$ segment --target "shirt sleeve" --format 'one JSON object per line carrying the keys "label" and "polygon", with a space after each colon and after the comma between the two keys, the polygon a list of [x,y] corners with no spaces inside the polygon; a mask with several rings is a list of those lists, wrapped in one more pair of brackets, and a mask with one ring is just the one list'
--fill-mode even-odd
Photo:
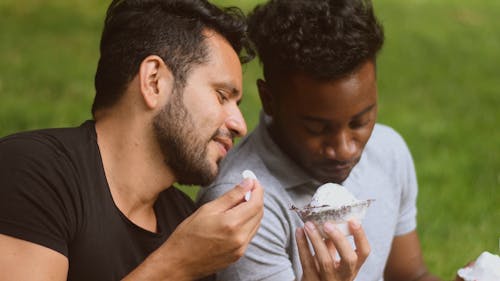
{"label": "shirt sleeve", "polygon": [[[287,251],[289,241],[294,241],[286,220],[281,214],[280,206],[276,204],[272,194],[265,193],[264,202],[264,215],[259,230],[251,241],[243,257],[227,268],[217,273],[217,280],[223,281],[242,280],[250,281],[254,280],[275,281],[291,281],[296,279],[293,270],[289,255]],[[235,184],[219,184],[214,186],[208,187],[201,191],[197,201],[200,204],[213,200],[232,188]]]}
{"label": "shirt sleeve", "polygon": [[75,186],[75,178],[71,176],[73,172],[71,166],[65,157],[51,146],[38,140],[28,138],[18,137],[0,140],[0,233],[17,238],[29,241],[55,250],[67,256],[68,252],[68,243],[74,230],[75,215],[74,202],[78,200],[68,192],[70,186]]}
{"label": "shirt sleeve", "polygon": [[413,159],[409,150],[403,139],[401,137],[401,149],[400,153],[397,153],[397,163],[399,163],[400,173],[399,181],[402,188],[398,222],[396,226],[395,235],[398,236],[406,234],[416,229],[417,223],[417,206],[416,208],[418,187],[415,169]]}

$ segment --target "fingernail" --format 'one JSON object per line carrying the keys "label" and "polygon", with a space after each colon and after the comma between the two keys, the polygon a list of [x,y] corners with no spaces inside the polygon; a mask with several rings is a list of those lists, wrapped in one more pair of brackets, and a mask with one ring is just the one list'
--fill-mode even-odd
{"label": "fingernail", "polygon": [[325,231],[333,234],[337,232],[337,230],[335,226],[329,222],[326,222],[323,227]]}
{"label": "fingernail", "polygon": [[315,225],[311,222],[307,222],[306,221],[305,226],[309,231],[315,231],[316,229]]}
{"label": "fingernail", "polygon": [[253,180],[248,178],[247,178],[243,180],[239,185],[245,189],[246,189],[250,188],[253,184]]}
{"label": "fingernail", "polygon": [[356,220],[352,220],[350,221],[352,229],[356,230],[360,228],[361,227],[360,223]]}

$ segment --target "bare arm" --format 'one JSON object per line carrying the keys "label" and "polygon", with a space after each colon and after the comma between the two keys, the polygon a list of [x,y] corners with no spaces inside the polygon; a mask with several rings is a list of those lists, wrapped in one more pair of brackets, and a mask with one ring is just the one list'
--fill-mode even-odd
{"label": "bare arm", "polygon": [[439,281],[440,279],[429,273],[425,265],[422,254],[419,239],[415,230],[410,233],[400,236],[394,238],[392,245],[391,250],[385,270],[384,275],[384,279],[387,281]]}
{"label": "bare arm", "polygon": [[[211,274],[225,267],[239,259],[244,253],[250,241],[258,230],[263,213],[263,190],[258,182],[250,179],[250,185],[245,187],[238,186],[228,192],[218,199],[204,205],[182,223],[178,227],[165,243],[148,257],[144,262],[123,280],[176,280],[180,281],[197,279]],[[251,199],[247,202],[243,199],[247,190],[252,190]]]}
{"label": "bare arm", "polygon": [[[227,266],[241,257],[251,239],[258,229],[263,213],[263,190],[257,181],[250,180],[246,187],[238,186],[218,199],[203,206],[179,225],[166,242],[124,279],[137,281],[144,280],[194,280],[211,274]],[[67,257],[56,251],[34,243],[0,234],[0,281],[60,281],[67,280],[69,264]],[[245,192],[252,189],[252,197],[248,202],[244,201]]]}
{"label": "bare arm", "polygon": [[46,247],[26,241],[0,234],[0,247],[1,251],[0,258],[0,280],[7,281],[62,281],[67,279],[68,265],[68,259],[62,254]]}

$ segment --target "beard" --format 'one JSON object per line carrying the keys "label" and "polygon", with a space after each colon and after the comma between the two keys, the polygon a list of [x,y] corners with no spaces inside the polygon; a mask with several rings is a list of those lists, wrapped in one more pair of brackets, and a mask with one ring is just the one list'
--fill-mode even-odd
{"label": "beard", "polygon": [[173,90],[172,98],[158,114],[153,121],[153,126],[156,137],[159,144],[167,166],[171,168],[175,175],[178,183],[186,185],[208,185],[215,179],[217,171],[212,169],[210,161],[207,157],[208,153],[208,145],[213,136],[207,139],[203,139],[199,134],[199,130],[195,125],[192,117],[185,106],[182,99],[182,92]]}

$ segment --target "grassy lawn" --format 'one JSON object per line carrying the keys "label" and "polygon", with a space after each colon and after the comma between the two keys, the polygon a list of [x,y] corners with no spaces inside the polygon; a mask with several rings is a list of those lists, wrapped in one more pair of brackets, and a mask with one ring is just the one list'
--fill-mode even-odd
{"label": "grassy lawn", "polygon": [[[496,0],[469,1],[465,0],[375,0],[377,12],[385,27],[387,40],[378,62],[380,107],[379,121],[395,128],[405,137],[414,157],[420,185],[419,202],[419,231],[426,260],[431,270],[445,279],[452,279],[457,269],[486,250],[499,255],[500,225],[500,111],[500,33],[499,24],[500,2]],[[0,136],[23,130],[48,127],[75,126],[90,117],[90,106],[94,95],[93,78],[98,57],[98,43],[107,1],[97,0],[27,0],[23,1],[1,0],[0,5]],[[254,62],[244,68],[245,99],[241,107],[251,129],[255,126],[260,105],[254,81],[260,74],[258,63]],[[238,5],[248,11],[258,1],[242,0],[218,0],[223,5]],[[192,196],[197,188],[184,188]]]}

